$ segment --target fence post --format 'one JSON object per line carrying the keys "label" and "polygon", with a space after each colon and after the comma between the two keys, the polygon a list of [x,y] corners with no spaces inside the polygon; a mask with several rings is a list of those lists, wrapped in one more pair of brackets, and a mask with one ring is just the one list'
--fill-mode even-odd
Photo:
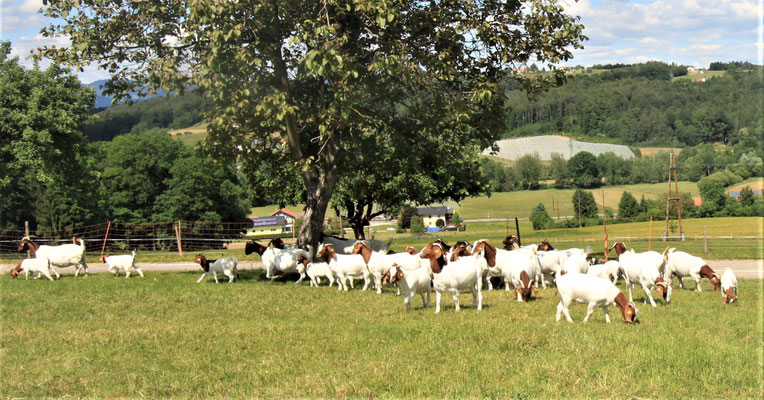
{"label": "fence post", "polygon": [[[25,237],[29,237],[29,225],[28,221],[25,221]],[[27,258],[30,258],[30,250],[27,250]]]}
{"label": "fence post", "polygon": [[704,252],[706,253],[708,252],[707,235],[706,225],[704,225]]}
{"label": "fence post", "polygon": [[110,230],[111,222],[112,221],[108,221],[107,229],[105,235],[102,246],[102,248],[99,260],[103,260],[104,250],[105,250],[105,246],[108,236]]}
{"label": "fence post", "polygon": [[648,251],[652,250],[651,249],[651,246],[652,230],[653,216],[650,216],[649,230],[648,237]]}
{"label": "fence post", "polygon": [[180,257],[183,257],[182,247],[181,236],[181,222],[179,219],[177,226],[175,227],[178,250]]}
{"label": "fence post", "polygon": [[603,216],[604,238],[604,257],[605,261],[608,261],[608,236],[606,220],[607,216],[606,209],[604,192],[604,188],[602,191],[603,209]]}

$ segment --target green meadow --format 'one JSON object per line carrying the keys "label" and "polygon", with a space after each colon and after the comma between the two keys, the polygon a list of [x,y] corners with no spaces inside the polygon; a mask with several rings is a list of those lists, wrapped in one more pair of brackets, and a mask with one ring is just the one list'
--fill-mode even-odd
{"label": "green meadow", "polygon": [[387,286],[382,295],[357,289],[347,292],[284,281],[268,282],[261,271],[245,271],[239,283],[215,285],[210,278],[195,285],[199,273],[146,273],[146,278],[114,278],[107,274],[93,274],[84,278],[65,276],[57,281],[12,279],[0,275],[0,366],[3,371],[0,398],[76,397],[105,398],[262,398],[326,397],[345,398],[634,398],[760,398],[762,394],[762,280],[740,280],[739,303],[723,304],[719,292],[712,291],[708,281],[702,281],[703,292],[677,290],[670,306],[659,301],[656,309],[642,303],[643,292],[633,291],[639,310],[639,324],[625,324],[616,308],[609,309],[614,323],[607,325],[599,308],[587,324],[581,323],[586,306],[573,305],[570,312],[576,323],[554,322],[557,300],[554,289],[541,289],[541,299],[519,304],[504,290],[484,292],[484,310],[472,309],[470,294],[461,295],[463,310],[455,313],[450,296],[443,296],[443,312],[434,314],[434,304],[423,310],[420,297],[413,300],[413,310],[406,311],[402,300]]}

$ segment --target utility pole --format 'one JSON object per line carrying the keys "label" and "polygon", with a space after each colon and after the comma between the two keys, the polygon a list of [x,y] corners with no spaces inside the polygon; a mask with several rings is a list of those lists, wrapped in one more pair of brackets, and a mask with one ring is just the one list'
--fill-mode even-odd
{"label": "utility pole", "polygon": [[[667,203],[666,214],[666,226],[664,234],[664,241],[668,241],[670,218],[670,211],[671,203],[675,201],[677,209],[679,226],[680,235],[683,242],[685,237],[682,225],[681,208],[680,197],[677,178],[675,156],[673,149],[670,154],[668,181]],[[672,197],[672,189],[671,184],[673,175],[675,189],[674,197]]]}

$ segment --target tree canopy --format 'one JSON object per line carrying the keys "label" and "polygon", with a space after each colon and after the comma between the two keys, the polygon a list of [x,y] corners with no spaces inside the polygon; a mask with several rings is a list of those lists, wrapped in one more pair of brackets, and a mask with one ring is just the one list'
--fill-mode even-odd
{"label": "tree canopy", "polygon": [[[253,174],[253,165],[289,165],[299,174],[306,191],[306,215],[299,234],[301,243],[316,243],[328,204],[343,171],[354,171],[356,163],[369,158],[388,159],[390,146],[368,146],[363,158],[351,153],[352,144],[379,135],[392,146],[408,142],[414,159],[424,160],[446,140],[464,146],[488,147],[502,131],[505,99],[499,95],[499,82],[510,76],[531,93],[564,82],[564,73],[555,66],[571,57],[571,48],[581,47],[583,27],[554,1],[538,0],[511,2],[461,0],[424,2],[361,0],[311,2],[293,1],[223,1],[193,0],[183,4],[158,1],[126,2],[116,6],[105,0],[86,1],[50,1],[45,15],[65,21],[44,29],[43,35],[69,34],[73,45],[68,48],[42,48],[38,54],[79,66],[93,63],[113,74],[106,86],[111,93],[124,98],[130,91],[183,90],[193,86],[209,103],[210,134],[206,149],[218,157],[241,158],[245,174]],[[544,64],[550,73],[518,76],[512,70],[531,62]],[[435,180],[448,170],[435,165]],[[426,188],[434,179],[424,179],[421,184]],[[441,155],[453,159],[453,152]]]}

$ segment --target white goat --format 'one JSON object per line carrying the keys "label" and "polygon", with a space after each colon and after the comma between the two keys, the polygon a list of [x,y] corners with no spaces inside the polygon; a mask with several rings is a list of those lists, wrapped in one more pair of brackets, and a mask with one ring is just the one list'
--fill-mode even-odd
{"label": "white goat", "polygon": [[218,283],[217,274],[221,273],[229,278],[228,283],[232,283],[234,279],[238,279],[237,260],[235,257],[231,257],[214,260],[207,260],[205,256],[201,253],[200,253],[195,256],[194,262],[199,263],[205,272],[195,283],[200,283],[205,276],[212,275],[216,283]]}
{"label": "white goat", "polygon": [[565,259],[561,267],[560,275],[571,273],[587,274],[589,266],[589,264],[586,258],[586,255],[581,253],[570,253]]}
{"label": "white goat", "polygon": [[587,274],[592,275],[610,279],[615,285],[617,281],[619,274],[620,265],[619,261],[615,260],[610,260],[602,264],[597,264],[589,266],[588,269]]}
{"label": "white goat", "polygon": [[665,271],[664,280],[669,281],[675,276],[679,281],[681,288],[686,289],[682,278],[688,277],[692,278],[696,283],[695,290],[699,292],[702,291],[700,281],[703,278],[707,278],[711,283],[714,290],[721,289],[719,276],[708,265],[702,258],[691,255],[685,252],[678,251],[674,248],[667,248],[662,255],[665,262]]}
{"label": "white goat", "polygon": [[431,288],[431,272],[429,268],[419,268],[412,270],[404,270],[396,264],[390,270],[390,282],[398,285],[402,288],[405,295],[404,302],[407,310],[411,309],[410,301],[417,294],[421,295],[424,308],[429,307]]}
{"label": "white goat", "polygon": [[369,244],[364,241],[357,241],[352,250],[352,254],[360,254],[363,258],[369,271],[373,278],[377,294],[381,294],[382,277],[388,273],[393,265],[397,264],[401,268],[405,270],[413,270],[420,267],[420,258],[414,255],[405,252],[401,253],[388,254],[373,251]]}
{"label": "white goat", "polygon": [[140,268],[135,265],[135,257],[136,253],[134,249],[131,255],[123,255],[105,256],[104,259],[108,266],[108,271],[116,276],[120,271],[125,271],[126,275],[125,278],[129,278],[130,274],[130,268],[135,269],[138,273],[140,277],[144,277],[143,273]]}
{"label": "white goat", "polygon": [[339,283],[338,290],[348,291],[348,285],[347,280],[356,277],[363,277],[364,281],[364,285],[362,290],[366,290],[369,285],[371,277],[369,270],[363,258],[360,254],[336,254],[333,246],[327,244],[323,244],[319,246],[317,258],[326,259],[330,269]]}
{"label": "white goat", "polygon": [[312,246],[308,246],[308,251],[297,248],[281,248],[277,247],[275,238],[267,247],[253,241],[248,242],[245,248],[245,254],[249,254],[256,251],[260,256],[266,270],[266,277],[272,281],[277,277],[289,273],[299,273],[299,277],[296,283],[301,282],[306,276],[303,270],[298,269],[298,256],[303,255],[309,259],[312,259]]}
{"label": "white goat", "polygon": [[536,254],[540,267],[541,273],[539,277],[541,281],[542,287],[546,288],[547,282],[552,283],[554,282],[554,277],[561,275],[562,266],[567,257],[566,253],[558,250],[553,250],[543,251],[539,250]]}
{"label": "white goat", "polygon": [[304,272],[310,280],[310,287],[318,287],[321,281],[320,277],[324,277],[328,279],[330,287],[335,282],[334,277],[327,263],[325,262],[316,263],[310,262],[306,255],[298,255],[298,269],[302,273]]}
{"label": "white goat", "polygon": [[50,273],[50,260],[44,256],[41,258],[33,258],[25,259],[9,272],[12,278],[16,278],[21,271],[23,271],[25,275],[25,279],[28,279],[29,272],[37,272],[37,276],[33,279],[38,279],[42,275],[52,281],[54,281]]}
{"label": "white goat", "polygon": [[420,254],[421,258],[430,260],[430,265],[433,275],[432,281],[436,294],[436,313],[440,313],[440,306],[441,294],[446,291],[451,292],[455,305],[455,312],[460,310],[459,297],[459,290],[470,290],[473,295],[473,306],[478,310],[482,310],[482,278],[488,267],[483,251],[477,252],[471,256],[463,257],[456,261],[448,263],[445,258],[445,251],[439,243],[430,243]]}
{"label": "white goat", "polygon": [[517,301],[526,302],[530,300],[532,290],[536,298],[539,298],[537,287],[537,278],[540,269],[536,253],[534,248],[521,248],[521,249],[509,252],[510,253],[506,258],[508,263],[502,268],[502,272],[505,282],[507,282],[515,288],[515,294]]}
{"label": "white goat", "polygon": [[[656,308],[656,304],[652,297],[651,291],[654,286],[658,294],[668,303],[670,298],[671,285],[664,280],[660,272],[663,262],[662,258],[658,260],[651,254],[656,252],[636,253],[632,250],[629,251],[625,250],[625,246],[619,250],[620,246],[616,249],[619,255],[619,260],[629,294],[629,301],[633,301],[632,290],[634,283],[639,283],[645,293],[645,303],[649,303]],[[624,244],[618,242],[615,246]]]}
{"label": "white goat", "polygon": [[557,309],[555,320],[559,322],[563,313],[569,323],[573,321],[569,313],[569,307],[572,301],[587,304],[587,313],[583,320],[585,324],[594,311],[594,307],[602,307],[605,315],[606,322],[611,323],[607,306],[615,305],[620,309],[627,323],[631,323],[636,320],[638,309],[633,303],[627,301],[625,297],[612,282],[605,278],[582,274],[568,274],[557,277],[556,281],[558,294],[560,299]]}
{"label": "white goat", "polygon": [[722,275],[721,280],[721,284],[722,300],[726,303],[731,303],[735,302],[738,298],[737,294],[738,288],[738,284],[737,279],[733,271],[729,268],[727,268]]}
{"label": "white goat", "polygon": [[18,246],[18,251],[28,250],[38,258],[47,257],[50,261],[50,268],[58,279],[61,275],[56,271],[55,267],[63,267],[75,266],[75,278],[79,273],[83,269],[86,277],[88,273],[88,267],[85,260],[85,252],[86,248],[83,239],[79,240],[80,245],[74,244],[65,244],[56,246],[40,245],[33,243],[29,237],[23,237]]}

